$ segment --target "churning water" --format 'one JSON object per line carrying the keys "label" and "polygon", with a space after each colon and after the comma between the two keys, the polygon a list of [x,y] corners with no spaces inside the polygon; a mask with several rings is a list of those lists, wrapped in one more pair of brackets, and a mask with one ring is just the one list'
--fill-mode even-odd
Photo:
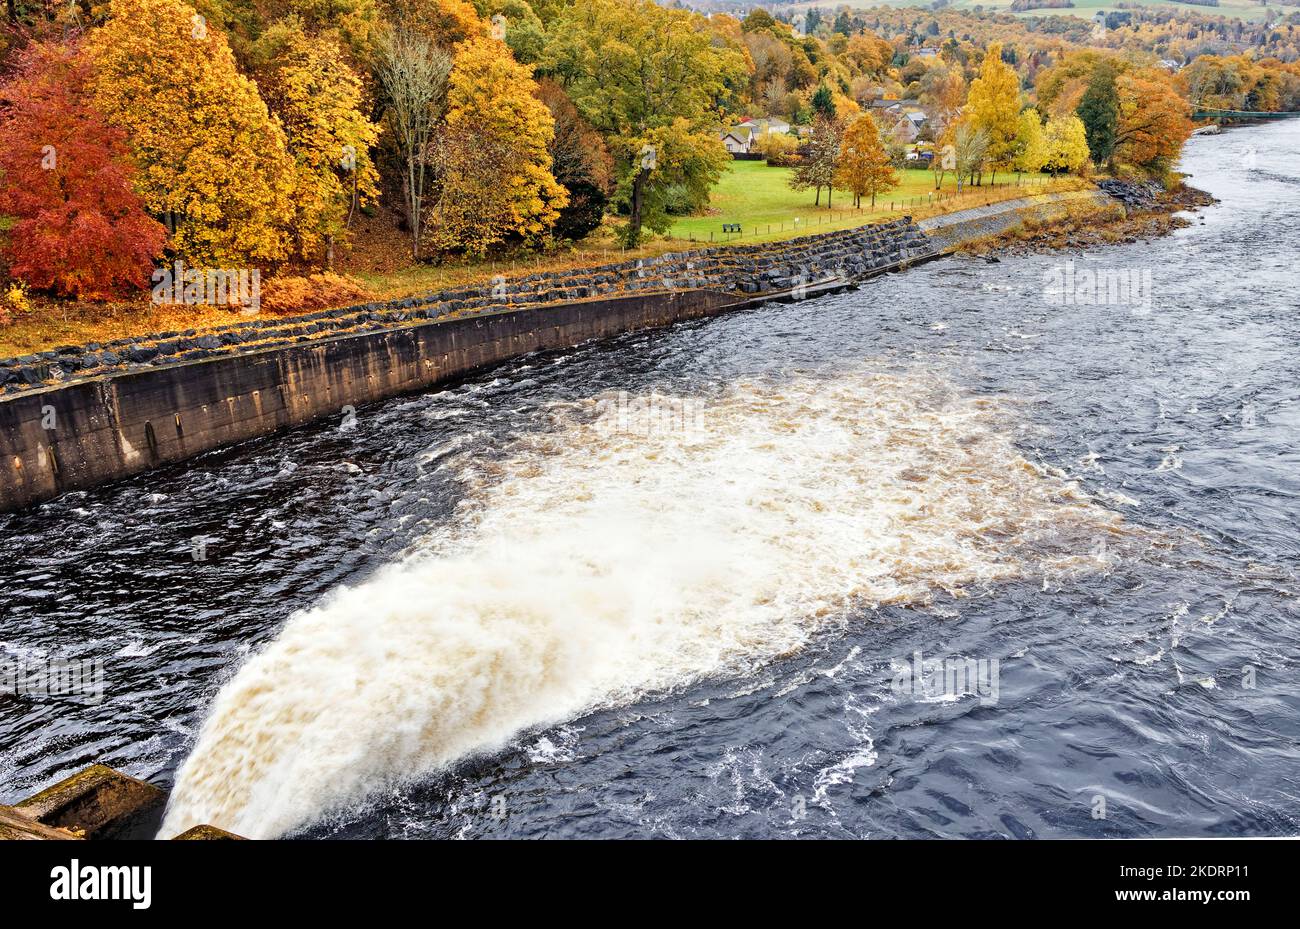
{"label": "churning water", "polygon": [[[1296,562],[1299,320],[1293,288],[1300,176],[1291,160],[1300,126],[1271,126],[1191,142],[1185,166],[1224,202],[1170,239],[1076,254],[1072,271],[1150,275],[1149,300],[1121,304],[1058,300],[1064,255],[1002,260],[946,259],[842,295],[748,312],[514,363],[453,387],[360,410],[357,417],[205,457],[189,465],[3,518],[1,647],[11,655],[105,659],[105,699],[0,699],[0,800],[12,800],[96,759],[176,786],[163,835],[202,820],[253,836],[987,836],[1293,834],[1299,821]],[[993,691],[900,686],[918,655],[994,664]]]}

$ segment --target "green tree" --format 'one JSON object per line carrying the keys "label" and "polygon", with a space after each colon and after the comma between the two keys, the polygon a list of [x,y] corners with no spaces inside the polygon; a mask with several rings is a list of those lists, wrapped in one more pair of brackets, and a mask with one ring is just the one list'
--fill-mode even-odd
{"label": "green tree", "polygon": [[954,172],[957,179],[957,190],[961,191],[964,179],[974,177],[975,173],[981,170],[987,158],[990,147],[990,138],[988,130],[982,126],[963,120],[954,128],[952,145],[953,151]]}
{"label": "green tree", "polygon": [[833,118],[837,115],[833,93],[827,85],[823,84],[818,86],[811,99],[811,106],[815,116],[821,116]]}
{"label": "green tree", "polygon": [[602,133],[616,161],[617,197],[629,215],[622,239],[630,247],[640,243],[644,227],[658,233],[666,230],[671,221],[664,207],[667,191],[675,185],[705,191],[717,182],[729,159],[715,131],[719,102],[727,98],[731,89],[747,82],[746,64],[738,52],[715,43],[706,19],[687,10],[663,8],[650,0],[591,0],[566,7],[548,30],[548,41],[541,70],[559,81],[584,117]]}
{"label": "green tree", "polygon": [[1120,103],[1114,66],[1104,60],[1094,69],[1086,89],[1077,107],[1076,112],[1084,126],[1089,152],[1095,164],[1099,165],[1109,162],[1114,155],[1117,139]]}
{"label": "green tree", "polygon": [[832,189],[837,165],[839,161],[844,130],[842,124],[833,117],[819,115],[816,119],[807,145],[808,153],[792,174],[789,181],[790,187],[795,190],[816,189],[815,205],[819,205],[821,189],[825,187],[828,193],[828,209],[831,205]]}

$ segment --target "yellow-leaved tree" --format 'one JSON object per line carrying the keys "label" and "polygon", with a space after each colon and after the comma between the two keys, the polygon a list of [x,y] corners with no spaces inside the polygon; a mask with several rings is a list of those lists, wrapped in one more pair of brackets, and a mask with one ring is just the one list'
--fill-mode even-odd
{"label": "yellow-leaved tree", "polygon": [[1089,163],[1090,156],[1084,124],[1077,116],[1072,114],[1053,117],[1048,121],[1044,134],[1046,156],[1042,165],[1054,175],[1062,172],[1079,171]]}
{"label": "yellow-leaved tree", "polygon": [[1031,107],[1026,109],[1020,114],[1012,167],[1018,172],[1034,173],[1041,169],[1047,157],[1046,143],[1041,119],[1037,110]]}
{"label": "yellow-leaved tree", "polygon": [[878,128],[870,113],[866,112],[853,121],[844,133],[834,175],[834,185],[850,191],[854,196],[854,205],[859,207],[862,196],[869,196],[874,209],[877,195],[897,187],[899,179],[881,140]]}
{"label": "yellow-leaved tree", "polygon": [[287,152],[284,133],[268,111],[253,82],[237,72],[234,58],[223,34],[181,0],[110,0],[106,22],[90,34],[85,47],[94,68],[92,90],[96,107],[114,124],[127,131],[132,151],[141,168],[134,183],[148,211],[163,220],[173,234],[171,248],[183,259],[197,266],[227,267],[284,259],[287,249],[286,227],[292,217],[293,163]]}
{"label": "yellow-leaved tree", "polygon": [[1014,157],[1021,105],[1020,83],[1014,69],[1002,60],[1000,43],[990,43],[978,76],[971,82],[964,115],[973,130],[984,130],[988,135],[988,148],[985,157],[996,181],[997,169],[1009,167]]}
{"label": "yellow-leaved tree", "polygon": [[477,254],[512,235],[528,239],[542,235],[553,225],[567,202],[567,191],[554,179],[548,147],[553,139],[554,121],[546,105],[538,99],[531,69],[516,62],[503,42],[487,36],[474,36],[457,45],[447,91],[445,132],[436,133],[431,152],[438,189],[433,211],[425,231],[426,242],[438,249],[463,249]]}
{"label": "yellow-leaved tree", "polygon": [[274,24],[259,38],[257,82],[272,113],[280,120],[295,168],[294,211],[291,227],[293,251],[299,258],[332,266],[335,243],[345,238],[356,208],[377,196],[378,173],[369,154],[380,131],[363,113],[364,97],[361,79],[345,60],[343,48],[331,35],[307,36],[299,20],[291,16]]}

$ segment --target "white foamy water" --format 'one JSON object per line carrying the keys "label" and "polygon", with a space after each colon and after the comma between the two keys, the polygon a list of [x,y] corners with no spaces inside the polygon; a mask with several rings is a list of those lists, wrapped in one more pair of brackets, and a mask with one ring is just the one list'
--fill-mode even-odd
{"label": "white foamy water", "polygon": [[1119,519],[1090,501],[1067,480],[1026,463],[999,426],[1003,416],[990,401],[969,398],[935,375],[894,376],[863,371],[831,378],[737,383],[688,420],[662,416],[662,402],[620,403],[618,420],[593,419],[599,400],[555,408],[555,428],[523,439],[490,469],[466,450],[443,460],[466,474],[471,503],[463,517],[408,558],[300,613],[221,690],[176,783],[161,836],[205,822],[251,837],[270,837],[477,754],[501,749],[522,733],[711,675],[737,675],[798,649],[819,631],[868,605],[925,602],[940,593],[962,595],[988,582],[1042,572],[1118,529]]}

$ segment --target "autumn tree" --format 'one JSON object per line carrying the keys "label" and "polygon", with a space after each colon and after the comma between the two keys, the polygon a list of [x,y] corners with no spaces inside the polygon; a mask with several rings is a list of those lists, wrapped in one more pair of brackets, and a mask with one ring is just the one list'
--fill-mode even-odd
{"label": "autumn tree", "polygon": [[894,48],[890,43],[870,32],[862,32],[850,37],[847,43],[844,55],[860,72],[872,75],[880,75],[886,71],[894,56]]}
{"label": "autumn tree", "polygon": [[499,27],[499,36],[509,47],[516,61],[522,64],[533,64],[540,60],[544,52],[546,37],[545,28],[539,16],[527,0],[480,0],[475,7],[493,23],[494,31]]}
{"label": "autumn tree", "polygon": [[860,206],[862,196],[870,195],[872,208],[876,207],[876,195],[898,187],[899,178],[881,141],[878,128],[870,113],[864,113],[852,122],[844,132],[840,154],[834,175],[834,182],[843,189],[849,190],[854,196],[854,206]]}
{"label": "autumn tree", "polygon": [[992,172],[995,181],[997,168],[1009,166],[1014,151],[1021,100],[1019,80],[1014,70],[1002,60],[1002,45],[993,42],[988,47],[978,76],[971,82],[965,110],[966,117],[974,129],[981,129],[987,134],[988,142],[985,160]]}
{"label": "autumn tree", "polygon": [[295,170],[281,128],[270,115],[253,82],[239,73],[225,37],[180,0],[109,0],[107,21],[91,33],[85,46],[93,66],[92,92],[94,104],[114,125],[124,130],[141,169],[134,182],[147,210],[164,221],[173,232],[172,247],[180,257],[195,265],[238,266],[251,261],[279,261],[285,257]]}
{"label": "autumn tree", "polygon": [[770,131],[761,134],[751,145],[751,151],[760,154],[771,163],[778,163],[792,155],[797,151],[799,144],[796,137],[788,133]]}
{"label": "autumn tree", "polygon": [[842,123],[836,119],[820,115],[815,121],[807,145],[807,153],[792,173],[788,185],[795,190],[816,189],[815,205],[820,205],[820,194],[823,187],[827,189],[827,206],[831,206],[832,187],[840,154],[844,131]]}
{"label": "autumn tree", "polygon": [[452,66],[452,59],[424,35],[404,28],[396,28],[383,34],[378,42],[375,70],[385,96],[385,119],[396,144],[402,166],[401,188],[413,259],[420,259],[427,183],[429,171],[428,156],[433,130],[445,107],[446,89]]}
{"label": "autumn tree", "polygon": [[389,13],[387,18],[393,28],[415,32],[423,36],[440,49],[451,50],[460,43],[472,38],[485,38],[491,35],[490,25],[468,0],[385,0]]}
{"label": "autumn tree", "polygon": [[273,25],[257,42],[263,63],[257,79],[264,99],[285,130],[287,149],[295,164],[294,217],[290,227],[295,253],[311,262],[324,257],[326,266],[332,268],[335,242],[346,235],[351,218],[359,205],[376,198],[378,174],[369,155],[380,131],[363,113],[364,97],[361,80],[346,62],[342,47],[331,36],[307,36],[297,18],[290,18]]}
{"label": "autumn tree", "polygon": [[936,142],[940,139],[958,117],[966,101],[967,84],[959,68],[938,67],[927,72],[922,84],[921,98],[928,115],[927,123]]}
{"label": "autumn tree", "polygon": [[135,174],[122,131],[111,126],[88,102],[90,73],[86,62],[71,46],[34,43],[17,55],[14,72],[0,89],[0,212],[13,218],[5,250],[12,274],[34,287],[73,297],[107,298],[129,287],[145,287],[149,281],[154,259],[161,256],[166,239],[166,229],[146,214],[132,184]]}
{"label": "autumn tree", "polygon": [[438,174],[439,193],[432,220],[425,230],[426,241],[440,248],[464,249],[478,254],[508,237],[535,238],[551,228],[567,200],[567,193],[551,173],[552,160],[548,148],[553,139],[554,122],[545,104],[538,100],[530,69],[514,61],[504,43],[489,37],[471,37],[457,46],[447,92],[446,124],[448,141],[463,146],[465,140],[493,156],[487,169],[462,152],[441,162]]}
{"label": "autumn tree", "polygon": [[985,127],[963,119],[954,128],[951,145],[958,193],[962,190],[964,179],[969,178],[973,181],[974,176],[986,162],[991,144],[989,132]]}
{"label": "autumn tree", "polygon": [[1019,116],[1016,140],[1013,156],[1012,166],[1017,172],[1034,173],[1041,169],[1047,157],[1046,141],[1040,116],[1035,108],[1026,108]]}
{"label": "autumn tree", "polygon": [[1161,168],[1177,158],[1192,129],[1187,102],[1178,95],[1164,75],[1149,70],[1121,76],[1117,82],[1119,109],[1116,138],[1117,157],[1126,163],[1146,168]]}
{"label": "autumn tree", "polygon": [[1071,114],[1051,118],[1047,123],[1044,134],[1045,150],[1046,156],[1042,166],[1054,175],[1063,172],[1079,171],[1087,165],[1090,157],[1084,125],[1078,117]]}
{"label": "autumn tree", "polygon": [[616,195],[629,215],[622,239],[631,247],[641,242],[643,226],[661,233],[671,221],[664,207],[669,190],[677,184],[706,190],[718,180],[729,159],[715,132],[718,102],[748,79],[744,61],[739,52],[713,40],[704,18],[687,10],[669,9],[647,0],[590,0],[565,7],[548,29],[549,39],[541,69],[560,83],[583,114],[604,136],[615,159],[618,186]]}
{"label": "autumn tree", "polygon": [[1103,62],[1109,62],[1118,69],[1119,63],[1108,53],[1092,49],[1069,51],[1054,65],[1039,72],[1034,82],[1039,111],[1047,118],[1074,113],[1094,73]]}

